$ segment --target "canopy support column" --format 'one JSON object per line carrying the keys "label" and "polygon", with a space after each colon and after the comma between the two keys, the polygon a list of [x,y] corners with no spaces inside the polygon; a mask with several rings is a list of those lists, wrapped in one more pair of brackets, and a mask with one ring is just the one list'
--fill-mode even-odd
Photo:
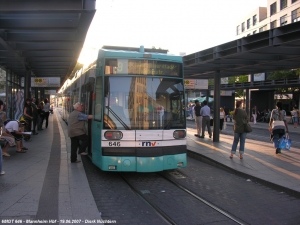
{"label": "canopy support column", "polygon": [[220,104],[220,71],[216,71],[214,75],[214,98],[213,109],[214,107],[213,117],[214,121],[213,126],[213,142],[219,142],[220,128],[220,110],[219,112]]}
{"label": "canopy support column", "polygon": [[247,88],[246,91],[246,96],[245,94],[246,99],[245,102],[246,106],[246,110],[248,121],[250,121],[251,115],[250,104],[250,100],[251,98],[249,88]]}

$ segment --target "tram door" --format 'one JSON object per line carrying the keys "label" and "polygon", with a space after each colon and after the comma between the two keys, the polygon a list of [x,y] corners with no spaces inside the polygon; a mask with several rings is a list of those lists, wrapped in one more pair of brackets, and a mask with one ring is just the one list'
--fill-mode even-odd
{"label": "tram door", "polygon": [[[82,90],[82,94],[81,101],[84,107],[83,108],[83,113],[89,115],[93,114],[92,113],[92,98],[93,92],[92,92],[89,84],[87,84],[83,86]],[[91,153],[91,147],[92,135],[92,131],[91,127],[92,125],[92,121],[88,119],[86,128],[89,142],[88,147],[88,152]]]}
{"label": "tram door", "polygon": [[[88,153],[91,154],[92,152],[92,135],[93,137],[92,132],[92,120],[90,120],[92,119],[88,120],[88,135],[89,133],[88,138],[89,143],[88,146]],[[93,92],[91,91],[90,90],[87,94],[87,99],[88,97],[87,102],[89,103],[88,106],[88,113],[86,114],[91,115],[93,114],[92,111],[92,105],[93,107],[92,100]]]}

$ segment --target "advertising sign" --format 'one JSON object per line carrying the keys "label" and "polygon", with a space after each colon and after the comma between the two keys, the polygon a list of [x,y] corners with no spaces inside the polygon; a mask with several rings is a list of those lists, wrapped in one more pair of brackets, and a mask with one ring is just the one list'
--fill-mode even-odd
{"label": "advertising sign", "polygon": [[253,81],[264,81],[265,79],[265,73],[256,73],[258,74],[253,74]]}
{"label": "advertising sign", "polygon": [[190,89],[207,90],[208,88],[208,80],[206,79],[185,79],[184,82],[185,89]]}
{"label": "advertising sign", "polygon": [[185,89],[194,89],[195,84],[195,80],[189,80],[185,79],[184,81],[184,85]]}
{"label": "advertising sign", "polygon": [[[231,90],[220,90],[220,96],[232,96],[232,93],[235,91]],[[211,96],[214,96],[214,90],[211,90],[210,93]]]}
{"label": "advertising sign", "polygon": [[45,90],[45,94],[54,95],[56,94],[56,90]]}
{"label": "advertising sign", "polygon": [[228,84],[228,77],[223,77],[225,78],[221,78],[221,84]]}
{"label": "advertising sign", "polygon": [[[31,87],[60,87],[61,79],[60,77],[31,77]],[[21,77],[21,87],[24,87],[24,83],[25,81],[24,77]]]}

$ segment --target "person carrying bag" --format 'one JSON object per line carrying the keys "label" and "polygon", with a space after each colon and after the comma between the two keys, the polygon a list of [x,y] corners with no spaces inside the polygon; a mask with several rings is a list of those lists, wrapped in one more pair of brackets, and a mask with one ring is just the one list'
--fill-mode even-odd
{"label": "person carrying bag", "polygon": [[238,143],[239,143],[239,151],[240,155],[239,158],[243,160],[243,156],[245,148],[245,144],[247,133],[245,130],[245,123],[247,120],[247,113],[242,108],[242,103],[241,101],[237,101],[236,103],[236,107],[233,114],[234,124],[234,138],[231,150],[230,159],[232,159],[234,154],[236,153],[236,151]]}
{"label": "person carrying bag", "polygon": [[271,113],[269,126],[269,130],[271,134],[271,139],[273,142],[276,149],[275,154],[281,153],[281,149],[279,145],[279,141],[287,132],[288,134],[288,126],[286,120],[286,112],[282,107],[282,102],[277,102],[276,105],[276,109],[273,109]]}

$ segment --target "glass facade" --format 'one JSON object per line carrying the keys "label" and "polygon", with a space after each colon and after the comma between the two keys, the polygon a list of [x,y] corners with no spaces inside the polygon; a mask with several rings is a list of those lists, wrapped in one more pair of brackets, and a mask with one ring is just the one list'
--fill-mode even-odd
{"label": "glass facade", "polygon": [[6,73],[6,96],[5,100],[6,116],[9,119],[19,119],[22,114],[23,114],[24,100],[24,91],[20,84],[21,81],[19,76],[16,75],[9,70],[7,70]]}

